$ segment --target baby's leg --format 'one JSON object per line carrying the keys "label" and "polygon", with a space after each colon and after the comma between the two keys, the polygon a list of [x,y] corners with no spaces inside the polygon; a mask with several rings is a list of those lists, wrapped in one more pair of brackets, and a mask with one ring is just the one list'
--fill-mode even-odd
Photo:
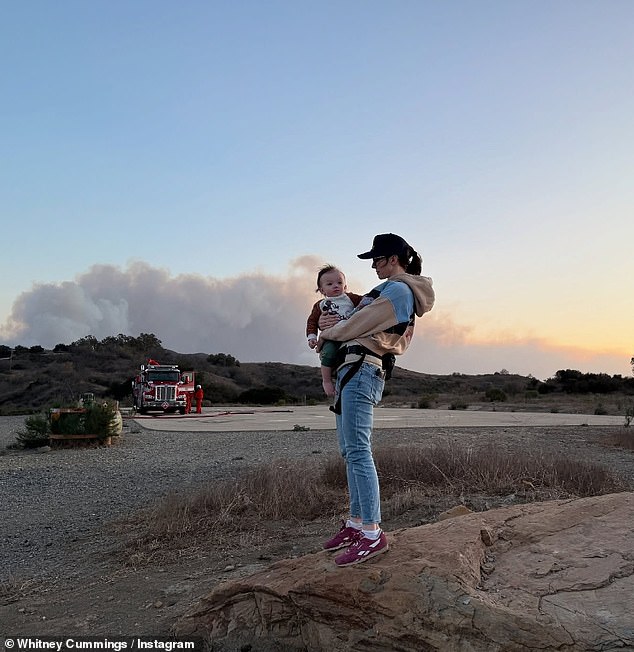
{"label": "baby's leg", "polygon": [[322,381],[322,385],[327,396],[330,397],[334,397],[335,393],[335,386],[333,380],[333,370],[331,367],[321,366]]}

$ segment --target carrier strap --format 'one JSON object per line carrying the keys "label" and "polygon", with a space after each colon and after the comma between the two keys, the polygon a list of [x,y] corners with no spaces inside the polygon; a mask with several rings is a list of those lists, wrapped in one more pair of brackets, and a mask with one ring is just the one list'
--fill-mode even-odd
{"label": "carrier strap", "polygon": [[330,406],[329,409],[337,415],[341,415],[341,398],[344,387],[359,370],[365,358],[366,353],[362,352],[359,359],[350,365],[349,369],[345,373],[340,382],[338,395],[334,406]]}

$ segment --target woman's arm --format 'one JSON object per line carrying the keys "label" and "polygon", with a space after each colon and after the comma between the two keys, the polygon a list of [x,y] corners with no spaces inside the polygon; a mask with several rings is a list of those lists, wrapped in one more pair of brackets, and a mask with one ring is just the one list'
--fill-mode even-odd
{"label": "woman's arm", "polygon": [[350,316],[347,320],[340,321],[322,331],[320,338],[342,342],[371,335],[396,325],[397,321],[391,302],[386,299],[380,298],[368,306]]}
{"label": "woman's arm", "polygon": [[323,339],[338,341],[347,341],[362,337],[367,337],[391,328],[402,322],[408,322],[414,310],[414,300],[412,292],[405,283],[396,282],[384,284],[368,295],[377,296],[370,303],[351,315],[347,320],[339,322],[322,333]]}

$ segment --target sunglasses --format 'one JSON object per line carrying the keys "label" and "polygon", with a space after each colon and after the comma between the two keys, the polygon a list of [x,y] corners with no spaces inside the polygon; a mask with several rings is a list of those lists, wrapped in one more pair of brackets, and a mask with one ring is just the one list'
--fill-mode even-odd
{"label": "sunglasses", "polygon": [[372,259],[372,263],[375,267],[380,261],[384,260],[387,260],[387,256],[381,256]]}

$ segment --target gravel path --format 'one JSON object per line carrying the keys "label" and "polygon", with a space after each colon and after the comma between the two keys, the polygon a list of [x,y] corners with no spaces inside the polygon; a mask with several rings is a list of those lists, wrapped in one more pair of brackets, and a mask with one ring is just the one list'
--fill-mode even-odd
{"label": "gravel path", "polygon": [[[171,492],[199,486],[211,479],[233,476],[239,468],[278,458],[296,458],[336,452],[336,434],[331,430],[264,432],[172,432],[147,430],[132,421],[126,421],[120,443],[109,447],[62,449],[45,452],[27,451],[3,451],[6,445],[15,441],[16,433],[24,426],[24,417],[0,417],[0,533],[3,543],[0,547],[0,582],[17,577],[60,577],[68,574],[72,565],[72,550],[81,545],[82,549],[107,550],[115,543],[108,533],[109,523],[151,503]],[[477,428],[376,430],[374,446],[413,443],[427,444],[437,440],[457,440],[466,445],[491,441],[510,450],[530,442],[531,447],[602,462],[621,471],[634,487],[634,453],[597,444],[596,440],[608,435],[615,428],[510,428]]]}

